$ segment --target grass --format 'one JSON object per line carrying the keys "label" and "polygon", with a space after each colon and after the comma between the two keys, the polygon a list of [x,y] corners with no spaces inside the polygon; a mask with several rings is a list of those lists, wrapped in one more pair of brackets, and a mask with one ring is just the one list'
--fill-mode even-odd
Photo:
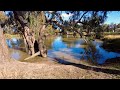
{"label": "grass", "polygon": [[18,34],[13,35],[9,34],[5,34],[3,35],[7,38],[6,39],[16,38],[18,39],[23,38]]}
{"label": "grass", "polygon": [[106,35],[105,34],[104,39],[120,39],[120,35]]}
{"label": "grass", "polygon": [[118,38],[116,39],[104,39],[103,46],[102,47],[107,50],[109,51],[120,52],[120,39]]}
{"label": "grass", "polygon": [[[108,51],[120,53],[120,35],[105,35],[103,40],[104,42],[103,41],[103,46],[102,47]],[[119,60],[119,58],[115,58],[108,61],[110,62],[107,62],[107,66],[112,69],[120,69],[120,62],[118,62]],[[112,61],[111,62],[111,60],[112,60]],[[114,61],[114,62],[113,63],[113,61]],[[106,65],[106,64],[105,63],[105,65]]]}
{"label": "grass", "polygon": [[120,35],[120,32],[104,32],[104,35]]}
{"label": "grass", "polygon": [[118,57],[119,58],[115,58],[106,60],[106,63],[102,66],[106,66],[111,69],[116,69],[120,70],[120,58]]}
{"label": "grass", "polygon": [[69,38],[62,38],[62,41],[65,42],[69,43],[73,43],[73,41],[75,41],[79,39],[80,38],[75,38],[71,37]]}
{"label": "grass", "polygon": [[103,41],[103,46],[102,47],[107,50],[109,51],[120,52],[120,35],[105,35],[103,39],[104,43]]}
{"label": "grass", "polygon": [[120,71],[120,63],[112,63],[108,66],[112,69],[119,69]]}

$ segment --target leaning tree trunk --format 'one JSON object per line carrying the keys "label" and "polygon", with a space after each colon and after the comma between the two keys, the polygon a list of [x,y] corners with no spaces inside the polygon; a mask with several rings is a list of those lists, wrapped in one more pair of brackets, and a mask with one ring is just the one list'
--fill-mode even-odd
{"label": "leaning tree trunk", "polygon": [[3,34],[3,30],[0,25],[0,63],[2,63],[10,60],[10,58],[8,48],[6,43],[5,38]]}
{"label": "leaning tree trunk", "polygon": [[46,47],[44,43],[44,38],[45,40],[44,35],[45,29],[45,25],[42,25],[41,29],[39,31],[38,43],[40,54],[40,56],[45,57],[47,57],[47,51]]}
{"label": "leaning tree trunk", "polygon": [[23,29],[23,34],[25,46],[26,50],[28,54],[33,55],[35,53],[34,49],[34,45],[35,41],[34,32],[31,32],[29,27],[27,26],[28,22],[28,20],[26,19],[24,14],[23,11],[13,11],[15,20],[16,20],[16,24],[17,22],[18,21]]}
{"label": "leaning tree trunk", "polygon": [[35,52],[34,47],[35,39],[34,32],[30,31],[29,27],[25,26],[24,29],[24,40],[26,51],[28,54],[33,55]]}
{"label": "leaning tree trunk", "polygon": [[82,32],[79,32],[79,35],[82,39],[83,35],[82,37]]}
{"label": "leaning tree trunk", "polygon": [[45,40],[45,28],[46,24],[44,23],[46,23],[46,19],[45,16],[44,11],[42,11],[40,12],[40,16],[41,28],[39,30],[38,43],[39,50],[40,52],[40,56],[45,57],[47,57],[47,49],[44,42]]}
{"label": "leaning tree trunk", "polygon": [[77,30],[78,29],[74,29],[75,32],[79,34],[80,38],[82,38],[82,32]]}

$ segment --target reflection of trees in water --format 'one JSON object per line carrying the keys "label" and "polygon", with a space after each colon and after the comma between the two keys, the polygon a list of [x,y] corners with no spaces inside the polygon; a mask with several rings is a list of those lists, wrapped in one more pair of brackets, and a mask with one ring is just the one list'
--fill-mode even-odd
{"label": "reflection of trees in water", "polygon": [[52,38],[48,38],[45,40],[45,44],[47,48],[48,49],[52,49],[52,44],[55,39],[53,36]]}
{"label": "reflection of trees in water", "polygon": [[[81,39],[81,41],[78,40],[69,40],[70,39],[66,40],[65,41],[63,40],[63,42],[65,42],[67,45],[68,48],[75,47],[76,44],[78,44],[79,45],[80,44],[81,45],[80,48],[83,48],[84,49],[84,52],[81,52],[82,56],[81,59],[85,59],[85,60],[88,60],[90,63],[93,63],[93,64],[98,64],[98,61],[102,56],[100,53],[98,49],[96,49],[96,47],[97,45],[93,44],[92,40],[90,40],[87,38],[85,39],[86,41],[83,40]],[[87,42],[86,42],[87,41]]]}
{"label": "reflection of trees in water", "polygon": [[15,41],[11,40],[11,44],[14,48],[14,46],[20,47],[24,47],[24,44],[22,39],[15,39]]}
{"label": "reflection of trees in water", "polygon": [[71,42],[73,43],[67,43],[67,47],[70,48],[75,46],[75,42]]}
{"label": "reflection of trees in water", "polygon": [[[92,63],[94,64],[98,64],[98,60],[102,57],[101,54],[100,54],[98,49],[96,49],[96,45],[91,42],[93,41],[88,41],[87,43],[87,47],[84,48],[84,50],[85,50],[83,55],[82,58],[82,59],[86,59]],[[84,44],[86,44],[85,42]]]}
{"label": "reflection of trees in water", "polygon": [[24,44],[22,39],[13,39],[15,40],[11,39],[7,39],[6,41],[9,48],[16,47],[24,47]]}
{"label": "reflection of trees in water", "polygon": [[[85,41],[81,39],[81,41],[78,40],[66,40],[65,41],[63,40],[63,42],[65,42],[67,44],[68,48],[75,47],[75,45],[77,45],[78,44],[79,45],[80,44],[80,48],[83,48],[84,49],[84,52],[81,51],[82,56],[81,59],[85,59],[85,60],[88,60],[90,63],[93,63],[93,64],[98,64],[98,61],[102,56],[100,53],[98,49],[96,49],[96,47],[97,45],[93,43],[93,41],[88,39],[88,38],[85,38],[86,41]],[[87,42],[86,41],[87,41]]]}
{"label": "reflection of trees in water", "polygon": [[62,38],[62,42],[66,43],[67,44],[67,48],[70,48],[75,46],[78,40],[79,39],[73,38]]}

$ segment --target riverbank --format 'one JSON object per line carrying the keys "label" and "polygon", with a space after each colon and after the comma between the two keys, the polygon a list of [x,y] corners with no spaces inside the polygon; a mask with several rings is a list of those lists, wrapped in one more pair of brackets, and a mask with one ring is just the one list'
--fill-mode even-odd
{"label": "riverbank", "polygon": [[[53,50],[52,52],[51,49],[48,53],[50,57],[53,55],[54,56],[53,58],[44,58],[44,59],[40,57],[36,57],[32,59],[26,61],[23,59],[19,61],[13,60],[4,64],[0,64],[0,78],[14,78],[27,79],[25,78],[32,79],[36,79],[40,78],[45,79],[107,79],[120,78],[120,69],[108,67],[103,65],[104,66],[98,65],[96,66],[91,63],[84,60],[76,60],[77,54],[77,53],[73,53],[69,50],[71,49],[66,48],[66,46],[67,43],[71,43],[76,40],[72,40],[74,41],[68,39],[68,41],[66,38],[66,43],[65,45],[65,42],[62,42],[62,40],[65,40],[65,39],[58,41],[59,37],[53,44],[52,39],[53,41],[54,37],[52,38],[48,37],[50,38],[46,38],[50,41],[48,42],[46,40],[45,44],[46,44],[49,46],[50,43],[50,47],[46,47],[48,48],[52,48],[53,46],[54,44],[54,48],[56,45],[60,46],[53,49],[57,49],[61,47],[62,45],[62,47],[59,52],[58,50],[57,52]],[[20,54],[16,51],[14,50],[12,54],[19,58],[18,56],[20,55],[20,57],[25,58],[26,58],[27,54],[26,56],[25,52]],[[80,51],[79,48],[80,46],[81,48],[81,44],[78,42],[77,46],[76,44],[73,43],[73,45],[71,44],[70,47],[74,47],[74,48],[77,47],[77,49],[74,49]],[[83,55],[83,53],[79,54],[78,52],[78,56]],[[113,74],[116,73],[116,69],[117,70],[117,74]],[[57,58],[54,58],[55,56]],[[55,43],[56,41],[56,44]],[[22,55],[23,54],[25,55]],[[63,63],[64,62],[66,63]],[[52,47],[51,46],[52,45]],[[75,45],[75,47],[74,46]]]}
{"label": "riverbank", "polygon": [[105,34],[104,39],[120,39],[120,35],[106,35]]}
{"label": "riverbank", "polygon": [[109,74],[101,72],[96,72],[91,70],[87,70],[72,66],[73,65],[69,65],[55,64],[51,64],[43,63],[39,64],[35,63],[29,63],[16,61],[12,60],[11,62],[7,62],[3,64],[0,64],[0,78],[3,79],[112,79],[119,78],[119,76],[117,75]]}
{"label": "riverbank", "polygon": [[104,40],[104,42],[102,47],[108,51],[117,52],[119,53],[120,51],[120,35],[108,35],[104,36],[103,42]]}

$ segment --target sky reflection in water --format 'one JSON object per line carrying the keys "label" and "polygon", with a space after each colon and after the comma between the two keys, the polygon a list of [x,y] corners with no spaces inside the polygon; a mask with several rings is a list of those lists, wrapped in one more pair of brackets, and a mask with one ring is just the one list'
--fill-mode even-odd
{"label": "sky reflection in water", "polygon": [[[85,48],[80,47],[82,46],[84,41],[82,39],[74,41],[71,43],[69,43],[69,46],[67,42],[63,42],[62,37],[60,36],[58,37],[53,41],[51,45],[52,47],[52,48],[48,50],[48,56],[54,58],[56,57],[52,52],[62,52],[66,54],[68,54],[79,60],[82,59],[83,55],[85,52]],[[120,53],[110,52],[107,51],[101,47],[102,43],[103,42],[99,42],[95,40],[96,41],[91,42],[95,45],[96,51],[94,55],[94,57],[98,55],[101,57],[97,58],[97,63],[102,64],[108,59],[114,58],[116,57],[120,57]],[[21,41],[14,38],[10,40],[6,40],[7,44],[9,48],[13,48],[13,44],[14,46],[15,47],[19,47],[19,46],[21,42]],[[20,57],[20,53],[16,51],[12,51],[14,52],[11,52],[11,55],[13,58],[18,60]],[[86,56],[85,54],[84,59],[87,59],[87,55]],[[92,54],[88,54],[88,56],[90,55]],[[60,56],[56,56],[58,57]]]}
{"label": "sky reflection in water", "polygon": [[[85,51],[85,49],[80,47],[80,46],[83,42],[82,38],[81,40],[73,41],[72,45],[73,44],[75,44],[70,47],[69,48],[67,43],[62,41],[62,37],[58,37],[53,41],[52,45],[52,49],[50,50],[48,50],[48,55],[52,56],[51,55],[50,53],[54,51],[61,51],[61,52],[73,55],[76,59],[81,59],[82,55],[79,54],[83,54]],[[110,52],[107,51],[101,47],[102,43],[103,42],[97,42],[96,40],[92,42],[95,46],[97,52],[94,52],[100,56],[101,57],[97,58],[97,62],[100,64],[102,64],[108,59],[115,58],[116,57],[120,57],[120,53]],[[86,58],[85,56],[84,58]]]}

